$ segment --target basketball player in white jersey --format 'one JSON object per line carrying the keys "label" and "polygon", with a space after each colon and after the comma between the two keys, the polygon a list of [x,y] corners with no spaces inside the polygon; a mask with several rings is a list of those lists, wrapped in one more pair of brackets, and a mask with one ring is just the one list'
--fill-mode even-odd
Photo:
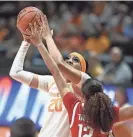
{"label": "basketball player in white jersey", "polygon": [[[22,41],[22,43],[15,58],[10,71],[10,76],[14,79],[22,83],[29,85],[30,87],[38,89],[42,91],[46,91],[49,93],[50,97],[49,102],[47,108],[47,116],[45,119],[44,124],[40,132],[39,137],[71,137],[71,135],[69,127],[68,115],[66,110],[62,102],[59,92],[55,83],[54,80],[53,76],[43,75],[45,76],[38,75],[31,72],[25,71],[23,69],[24,60],[27,52],[30,45],[31,44],[27,42],[25,35],[24,37],[24,41]],[[48,23],[44,22],[46,23],[41,24],[44,28],[43,34],[41,34],[45,39],[50,53],[53,57],[57,64],[58,64],[59,68],[68,81],[72,81],[69,83],[71,88],[76,88],[76,87],[80,88],[83,82],[88,78],[90,78],[90,76],[85,73],[87,69],[87,64],[83,56],[77,53],[73,53],[68,56],[65,63],[63,60],[63,58],[56,46],[51,35]],[[38,49],[43,58],[43,56],[45,52],[42,46],[37,46]],[[33,39],[32,42],[35,46],[39,43],[37,39]],[[80,92],[76,92],[77,96],[81,97],[81,96]],[[32,31],[33,26],[31,25],[30,26]]]}

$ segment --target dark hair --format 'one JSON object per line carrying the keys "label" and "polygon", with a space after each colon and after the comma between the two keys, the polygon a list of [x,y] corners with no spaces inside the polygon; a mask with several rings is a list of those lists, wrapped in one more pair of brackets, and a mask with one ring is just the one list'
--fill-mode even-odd
{"label": "dark hair", "polygon": [[21,118],[17,120],[11,125],[11,130],[10,134],[11,132],[11,137],[35,137],[36,136],[36,132],[35,125],[32,120],[25,118]]}
{"label": "dark hair", "polygon": [[103,87],[101,83],[98,81],[93,79],[90,79],[86,80],[82,87],[82,91],[85,98],[85,102],[82,116],[85,121],[94,128],[101,130],[104,132],[109,132],[115,119],[116,114],[115,113],[112,101],[111,100],[103,91]]}

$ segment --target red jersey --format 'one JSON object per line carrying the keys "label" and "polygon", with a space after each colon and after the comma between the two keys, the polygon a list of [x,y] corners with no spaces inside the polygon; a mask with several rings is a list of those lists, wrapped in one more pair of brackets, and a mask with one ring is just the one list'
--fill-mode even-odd
{"label": "red jersey", "polygon": [[[68,112],[69,117],[70,127],[72,135],[72,137],[108,137],[109,134],[107,134],[99,130],[91,128],[92,127],[88,126],[81,116],[82,112],[83,112],[82,105],[81,101],[73,94],[73,93],[69,92],[64,96],[63,101],[63,102]],[[119,108],[115,107],[114,106],[115,112],[116,110],[118,115],[119,112]]]}

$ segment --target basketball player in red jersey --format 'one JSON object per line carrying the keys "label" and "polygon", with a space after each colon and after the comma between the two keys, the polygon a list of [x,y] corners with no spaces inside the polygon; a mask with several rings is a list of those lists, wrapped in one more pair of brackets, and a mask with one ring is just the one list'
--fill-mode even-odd
{"label": "basketball player in red jersey", "polygon": [[43,43],[42,42],[42,38],[40,37],[40,33],[39,29],[36,29],[37,25],[35,25],[31,27],[34,31],[29,32],[31,36],[31,40],[34,45],[40,50],[42,50],[43,54],[43,58],[54,78],[57,86],[59,90],[60,94],[63,99],[63,102],[68,112],[71,131],[73,137],[105,137],[109,136],[109,133],[112,128],[113,124],[118,121],[125,120],[133,117],[133,107],[124,108],[120,109],[116,107],[114,107],[111,101],[108,97],[108,96],[103,93],[103,88],[101,84],[101,83],[96,80],[90,79],[86,80],[83,85],[82,87],[82,91],[84,98],[84,104],[71,92],[66,81],[63,76],[56,64],[50,55],[47,51]]}

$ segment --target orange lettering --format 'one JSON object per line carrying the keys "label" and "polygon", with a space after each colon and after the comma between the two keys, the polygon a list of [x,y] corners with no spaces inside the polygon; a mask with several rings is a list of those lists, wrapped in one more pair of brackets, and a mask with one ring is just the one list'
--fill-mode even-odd
{"label": "orange lettering", "polygon": [[50,104],[48,108],[48,111],[51,112],[61,112],[62,110],[62,99],[60,98],[56,99],[52,99]]}

